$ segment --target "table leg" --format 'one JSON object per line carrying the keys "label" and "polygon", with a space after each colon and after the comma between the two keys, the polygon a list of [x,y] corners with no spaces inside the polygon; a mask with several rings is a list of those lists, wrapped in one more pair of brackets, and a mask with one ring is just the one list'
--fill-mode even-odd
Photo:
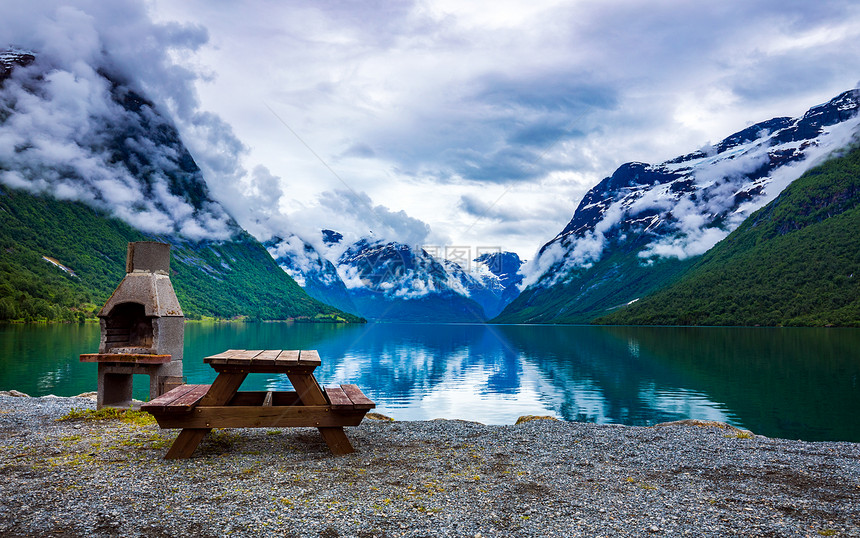
{"label": "table leg", "polygon": [[[225,406],[236,393],[248,374],[242,373],[230,373],[222,372],[215,379],[206,395],[199,402],[198,406]],[[207,433],[211,431],[211,428],[200,429],[196,428],[184,428],[180,433],[165,456],[165,459],[182,459],[189,458]]]}
{"label": "table leg", "polygon": [[203,438],[211,429],[194,429],[186,428],[181,431],[175,440],[164,458],[167,459],[185,459],[190,457]]}
{"label": "table leg", "polygon": [[343,455],[353,453],[355,450],[345,434],[343,427],[319,427],[318,429],[321,435],[333,454],[338,455]]}
{"label": "table leg", "polygon": [[[312,374],[292,374],[288,373],[288,378],[295,389],[303,405],[327,405],[328,403],[319,385]],[[333,454],[338,455],[348,454],[354,452],[354,450],[342,427],[318,427],[321,435]]]}

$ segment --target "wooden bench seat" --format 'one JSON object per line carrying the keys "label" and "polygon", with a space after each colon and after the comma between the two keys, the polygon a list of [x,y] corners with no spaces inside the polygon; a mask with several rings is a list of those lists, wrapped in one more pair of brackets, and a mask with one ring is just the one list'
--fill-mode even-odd
{"label": "wooden bench seat", "polygon": [[142,405],[141,410],[156,415],[162,413],[187,413],[193,409],[207,393],[211,385],[192,385],[186,384],[173,389],[166,393]]}
{"label": "wooden bench seat", "polygon": [[[193,385],[187,384],[176,388],[142,405],[141,409],[153,414],[164,413],[179,413],[191,411],[200,401],[212,385]],[[375,407],[375,403],[366,396],[356,384],[344,384],[339,386],[331,386],[325,387],[325,393],[330,403],[332,410],[368,410]],[[266,406],[284,406],[301,405],[300,400],[296,392],[292,391],[279,392],[267,391],[246,391],[237,393],[231,400],[228,405],[237,406],[261,405]]]}
{"label": "wooden bench seat", "polygon": [[359,388],[356,384],[344,384],[339,386],[333,386],[325,387],[325,393],[329,400],[333,410],[344,409],[367,410],[371,409],[375,407],[375,403],[368,398]]}

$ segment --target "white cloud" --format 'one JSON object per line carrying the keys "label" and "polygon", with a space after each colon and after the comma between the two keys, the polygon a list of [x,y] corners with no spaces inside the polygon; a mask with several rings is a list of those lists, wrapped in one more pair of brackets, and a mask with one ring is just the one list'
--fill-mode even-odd
{"label": "white cloud", "polygon": [[[197,85],[204,104],[224,116],[249,146],[248,159],[264,163],[290,187],[289,194],[306,204],[321,192],[343,189],[343,185],[264,108],[266,102],[356,191],[395,211],[402,209],[444,235],[454,244],[503,244],[526,254],[562,228],[583,192],[625,161],[661,162],[773,115],[795,115],[851,86],[860,71],[860,56],[853,44],[860,13],[852,2],[831,1],[808,4],[775,2],[713,4],[672,1],[646,4],[548,1],[463,4],[439,1],[344,5],[254,1],[232,6],[195,1],[180,4],[158,0],[155,13],[164,20],[182,20],[205,24],[213,41],[186,62],[219,71],[217,78]],[[510,219],[504,224],[485,218],[476,227],[469,207],[458,207],[458,200],[485,200],[495,184],[509,188],[493,217]],[[520,185],[541,186],[544,205],[565,201],[568,213],[543,215],[523,205]],[[577,173],[576,183],[561,186],[549,179],[560,173]],[[532,237],[511,236],[511,222],[534,231]],[[815,73],[814,77],[800,76],[794,64]]]}
{"label": "white cloud", "polygon": [[[126,0],[114,2],[37,0],[4,6],[0,35],[18,45],[38,50],[53,61],[52,97],[63,113],[31,106],[32,124],[18,127],[38,129],[49,123],[53,139],[76,135],[76,124],[107,115],[98,82],[86,66],[103,60],[173,117],[216,198],[245,227],[260,238],[292,228],[310,238],[322,228],[390,233],[398,240],[469,245],[501,245],[526,255],[565,225],[582,193],[625,161],[661,162],[771,116],[797,114],[853,85],[860,70],[860,54],[856,46],[860,17],[856,2],[837,0],[808,3],[760,2],[696,3],[668,0],[655,3],[520,1],[468,3],[433,0],[343,4],[258,0],[230,3]],[[106,167],[66,146],[42,140],[31,149],[56,161],[63,155],[82,173]],[[5,174],[5,185],[28,180],[28,188],[74,194],[56,171],[44,166],[28,178]],[[211,212],[174,225],[195,233],[223,234],[223,223]],[[323,200],[344,189],[371,201],[367,212],[360,203],[339,215]],[[483,220],[459,200],[490,202],[502,196]],[[78,199],[95,200],[102,194],[79,188]],[[0,131],[0,157],[11,147]],[[295,136],[269,111],[269,105],[301,140]],[[182,208],[166,199],[163,207]]]}
{"label": "white cloud", "polygon": [[[217,205],[203,203],[198,209],[183,198],[170,192],[165,174],[189,175],[182,167],[180,155],[168,140],[155,141],[149,137],[171,126],[143,103],[140,116],[117,103],[130,89],[154,87],[172,77],[133,78],[129,74],[178,72],[166,54],[172,46],[189,44],[187,37],[159,41],[144,36],[163,35],[162,28],[152,24],[140,2],[99,3],[80,1],[76,6],[37,1],[29,3],[27,11],[17,6],[4,13],[0,34],[35,54],[36,62],[28,67],[16,67],[0,89],[0,117],[0,160],[7,171],[1,177],[5,185],[68,200],[78,200],[102,208],[143,231],[162,234],[182,234],[192,239],[229,237],[231,230],[227,214]],[[127,167],[116,155],[125,149],[130,150],[133,163]],[[187,86],[173,89],[194,95],[191,87]],[[109,72],[112,82],[102,75]],[[122,31],[116,24],[122,19]]]}

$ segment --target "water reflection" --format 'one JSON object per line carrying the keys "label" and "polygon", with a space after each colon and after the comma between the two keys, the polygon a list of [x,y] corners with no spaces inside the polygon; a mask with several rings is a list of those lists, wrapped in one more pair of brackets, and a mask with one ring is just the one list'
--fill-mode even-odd
{"label": "water reflection", "polygon": [[[378,411],[403,420],[418,420],[437,418],[460,418],[490,423],[513,422],[519,415],[530,413],[555,414],[541,390],[541,373],[518,354],[493,327],[474,325],[414,325],[377,324],[330,333],[329,338],[313,343],[323,358],[323,364],[317,371],[317,377],[322,384],[357,383],[378,405]],[[266,388],[286,390],[290,385],[284,376],[262,379]],[[249,384],[260,383],[259,379],[249,379]]]}
{"label": "water reflection", "polygon": [[[216,373],[202,362],[203,357],[231,348],[260,349],[317,349],[324,360],[316,375],[322,384],[356,383],[378,404],[378,411],[402,419],[460,418],[488,423],[511,423],[524,414],[547,414],[570,420],[641,425],[686,418],[722,420],[769,436],[860,441],[858,374],[860,370],[860,330],[764,329],[371,324],[364,327],[273,323],[241,324],[190,324],[186,325],[185,374],[190,383],[211,383]],[[95,365],[78,363],[77,354],[96,350],[98,327],[65,325],[49,327],[0,326],[0,389],[13,388],[34,394],[72,395],[95,388]],[[243,389],[291,389],[285,376],[250,375]],[[136,397],[146,397],[146,381],[136,384]]]}
{"label": "water reflection", "polygon": [[531,361],[550,379],[556,392],[564,396],[556,409],[560,415],[567,420],[638,425],[649,425],[660,422],[685,418],[712,419],[738,423],[738,419],[719,404],[711,400],[706,393],[693,386],[683,384],[671,370],[652,358],[651,351],[636,337],[620,337],[601,327],[558,327],[506,326],[500,329],[514,348]]}
{"label": "water reflection", "polygon": [[[68,396],[95,389],[96,365],[92,363],[79,363],[79,353],[98,351],[99,327],[93,324],[83,325],[74,324],[36,325],[0,324],[0,390],[15,389],[33,395],[55,394],[61,396]],[[86,377],[88,384],[81,384]]]}

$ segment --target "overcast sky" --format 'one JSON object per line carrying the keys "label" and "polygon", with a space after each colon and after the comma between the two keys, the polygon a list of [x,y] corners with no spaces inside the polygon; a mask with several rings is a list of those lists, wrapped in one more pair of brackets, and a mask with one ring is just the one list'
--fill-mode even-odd
{"label": "overcast sky", "polygon": [[[558,1],[545,0],[313,1],[131,0],[116,2],[68,1],[92,16],[106,48],[163,47],[165,56],[180,68],[150,89],[164,100],[173,91],[172,109],[180,116],[203,113],[233,136],[209,141],[190,122],[179,120],[180,129],[225,207],[256,235],[298,233],[313,241],[320,228],[334,228],[353,239],[368,232],[414,244],[512,249],[526,259],[564,227],[584,193],[622,163],[635,160],[656,163],[696,149],[754,123],[776,116],[794,116],[858,84],[860,73],[860,2],[848,1]],[[60,2],[29,2],[32,18]],[[138,77],[158,76],[145,70]]]}

